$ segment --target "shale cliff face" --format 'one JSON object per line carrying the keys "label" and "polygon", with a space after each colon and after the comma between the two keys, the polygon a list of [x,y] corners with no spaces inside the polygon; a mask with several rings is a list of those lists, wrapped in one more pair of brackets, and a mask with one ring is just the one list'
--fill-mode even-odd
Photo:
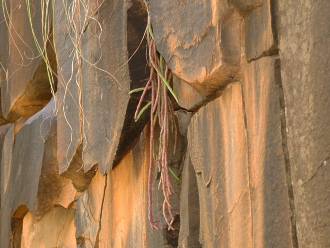
{"label": "shale cliff face", "polygon": [[[0,11],[0,65],[1,95],[0,138],[1,157],[0,172],[0,247],[44,248],[141,247],[179,247],[186,248],[209,247],[253,248],[257,247],[324,248],[330,247],[330,4],[327,0],[288,1],[284,0],[150,0],[146,3],[141,0],[62,0],[44,1],[2,0]],[[151,179],[153,188],[148,185],[150,152],[148,110],[137,122],[133,118],[141,93],[129,94],[130,90],[143,87],[149,76],[146,35],[148,19],[152,27],[156,47],[173,75],[173,89],[178,99],[174,106],[175,132],[170,132],[169,164],[176,175],[170,175],[174,193],[171,199],[174,215],[173,230],[168,230],[163,220],[163,195],[159,187],[159,174],[155,173]],[[152,230],[148,218],[149,209],[159,222],[160,230]],[[149,200],[150,190],[153,197],[151,205]]]}

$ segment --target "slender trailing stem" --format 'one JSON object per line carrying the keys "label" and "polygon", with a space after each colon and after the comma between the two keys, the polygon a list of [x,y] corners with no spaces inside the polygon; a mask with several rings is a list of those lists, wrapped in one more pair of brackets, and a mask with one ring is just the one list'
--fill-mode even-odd
{"label": "slender trailing stem", "polygon": [[[163,195],[162,214],[168,229],[174,229],[172,225],[174,220],[171,201],[171,197],[174,193],[169,174],[173,175],[176,180],[180,180],[169,166],[168,160],[169,158],[169,139],[171,131],[176,130],[173,115],[172,99],[179,102],[171,86],[171,82],[172,78],[171,73],[165,62],[164,58],[157,52],[154,37],[150,23],[150,17],[148,17],[147,32],[148,64],[150,71],[149,78],[144,88],[139,88],[131,91],[131,93],[142,92],[141,96],[137,105],[135,115],[135,120],[138,120],[147,108],[151,107],[149,128],[150,128],[148,181],[148,217],[150,224],[153,229],[159,229],[159,223],[154,220],[153,211],[153,189],[154,171],[158,169],[160,175],[158,187],[162,191]],[[151,101],[141,109],[142,103],[146,101],[147,93],[151,91]],[[155,143],[158,139],[158,151],[155,151]],[[155,126],[159,126],[159,132],[156,132]]]}

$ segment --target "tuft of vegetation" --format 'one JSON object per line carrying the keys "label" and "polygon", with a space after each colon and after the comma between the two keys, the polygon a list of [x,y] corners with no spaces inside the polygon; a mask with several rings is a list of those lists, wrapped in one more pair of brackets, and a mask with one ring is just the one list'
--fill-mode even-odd
{"label": "tuft of vegetation", "polygon": [[[134,117],[137,121],[147,109],[150,109],[150,117],[149,126],[150,130],[149,145],[149,154],[148,191],[148,216],[150,224],[153,229],[159,229],[159,222],[155,221],[153,214],[153,197],[154,182],[153,184],[154,172],[157,170],[160,175],[160,180],[158,186],[162,190],[164,199],[162,206],[163,217],[169,230],[174,230],[173,226],[174,218],[171,201],[171,197],[174,193],[169,173],[176,179],[179,180],[169,165],[169,138],[171,130],[175,129],[176,127],[173,112],[173,100],[177,102],[179,101],[172,88],[172,75],[163,57],[158,53],[150,20],[150,15],[147,3],[145,3],[147,8],[148,18],[146,31],[148,63],[150,70],[149,78],[144,88],[133,89],[130,93],[142,92],[136,110]],[[151,94],[151,99],[147,104],[142,107],[142,103],[146,100],[148,93]],[[156,132],[156,127],[159,127],[160,132]],[[155,149],[157,144],[159,149]]]}

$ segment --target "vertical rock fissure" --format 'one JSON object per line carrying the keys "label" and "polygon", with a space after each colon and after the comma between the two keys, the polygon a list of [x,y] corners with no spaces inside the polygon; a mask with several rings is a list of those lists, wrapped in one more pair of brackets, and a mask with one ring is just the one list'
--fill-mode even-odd
{"label": "vertical rock fissure", "polygon": [[[285,105],[286,107],[285,100],[284,91],[282,83],[281,72],[281,62],[279,58],[275,62],[275,83],[278,85],[279,89],[280,118],[281,124],[281,135],[282,147],[285,165],[285,171],[287,186],[289,200],[290,214],[291,231],[292,247],[295,248],[299,248],[297,233],[296,217],[295,208],[295,204],[293,188],[292,182],[291,167],[288,145],[287,136],[286,116]],[[277,48],[279,44],[278,23],[278,15],[279,11],[278,8],[278,1],[274,0],[271,0],[271,9],[272,21],[271,23],[275,45]]]}
{"label": "vertical rock fissure", "polygon": [[271,20],[271,25],[273,36],[274,41],[274,45],[276,48],[277,54],[278,52],[278,37],[277,26],[278,16],[277,16],[279,11],[278,10],[278,2],[275,0],[270,0]]}
{"label": "vertical rock fissure", "polygon": [[[253,212],[252,193],[251,183],[250,164],[250,146],[248,142],[249,134],[248,129],[247,116],[246,111],[245,94],[243,89],[242,90],[242,100],[243,108],[244,122],[244,126],[247,144],[247,161],[248,179],[249,194],[250,202],[250,208],[251,226],[251,233],[252,247],[254,247],[254,236],[253,221],[253,217],[252,210]],[[241,86],[243,88],[242,86],[242,83]]]}
{"label": "vertical rock fissure", "polygon": [[12,231],[11,236],[11,242],[10,240],[11,246],[13,248],[17,248],[21,247],[21,241],[23,225],[23,218],[17,218],[13,217],[11,221],[11,227]]}
{"label": "vertical rock fissure", "polygon": [[287,133],[286,118],[284,90],[283,88],[280,69],[281,68],[280,61],[281,60],[277,60],[275,66],[275,80],[279,87],[279,97],[281,116],[280,115],[281,123],[281,130],[282,146],[284,157],[285,163],[286,179],[288,192],[290,212],[291,224],[291,232],[292,244],[293,248],[298,248],[299,246],[297,234],[296,217],[294,194],[293,190],[291,170],[291,166],[287,141]]}
{"label": "vertical rock fissure", "polygon": [[[127,63],[129,70],[129,74],[131,82],[130,90],[135,90],[133,89],[144,87],[149,76],[149,70],[146,53],[147,45],[145,35],[148,15],[144,3],[138,0],[130,1],[131,5],[127,11],[127,45],[128,59]],[[122,131],[113,165],[114,166],[118,165],[120,161],[124,156],[136,143],[148,120],[149,110],[137,120],[134,120],[134,116],[136,108],[142,93],[131,94],[126,111],[126,114],[123,126],[126,127]],[[149,98],[143,102],[143,105],[148,104]]]}
{"label": "vertical rock fissure", "polygon": [[102,221],[103,209],[105,200],[105,196],[107,187],[108,179],[108,174],[106,174],[105,177],[105,182],[104,186],[102,199],[100,211],[99,220],[99,226],[98,231],[96,237],[95,244],[95,248],[99,248],[99,237],[102,226]]}

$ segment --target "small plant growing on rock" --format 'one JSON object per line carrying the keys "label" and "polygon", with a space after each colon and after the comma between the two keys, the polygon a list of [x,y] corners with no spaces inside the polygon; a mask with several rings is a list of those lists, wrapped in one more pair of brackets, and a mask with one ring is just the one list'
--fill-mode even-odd
{"label": "small plant growing on rock", "polygon": [[[160,175],[160,180],[158,186],[162,190],[164,199],[162,206],[162,213],[169,230],[173,230],[174,217],[171,202],[171,195],[174,193],[169,174],[171,173],[178,181],[179,179],[171,169],[168,161],[169,147],[169,136],[171,129],[176,127],[174,121],[172,98],[177,102],[179,102],[171,86],[172,79],[172,75],[164,59],[157,51],[153,33],[150,21],[150,16],[148,10],[148,21],[146,31],[148,61],[148,65],[150,69],[150,73],[149,78],[144,88],[133,89],[130,93],[142,91],[136,110],[134,117],[137,121],[146,110],[150,109],[150,117],[149,126],[150,130],[149,147],[149,157],[148,186],[148,215],[149,221],[153,229],[159,229],[159,224],[154,220],[152,204],[153,204],[152,194],[154,186],[152,181],[154,171],[157,169]],[[142,107],[142,104],[145,100],[148,94],[152,94],[149,102]],[[155,149],[157,139],[158,141],[158,150]],[[156,132],[157,125],[161,131]]]}

